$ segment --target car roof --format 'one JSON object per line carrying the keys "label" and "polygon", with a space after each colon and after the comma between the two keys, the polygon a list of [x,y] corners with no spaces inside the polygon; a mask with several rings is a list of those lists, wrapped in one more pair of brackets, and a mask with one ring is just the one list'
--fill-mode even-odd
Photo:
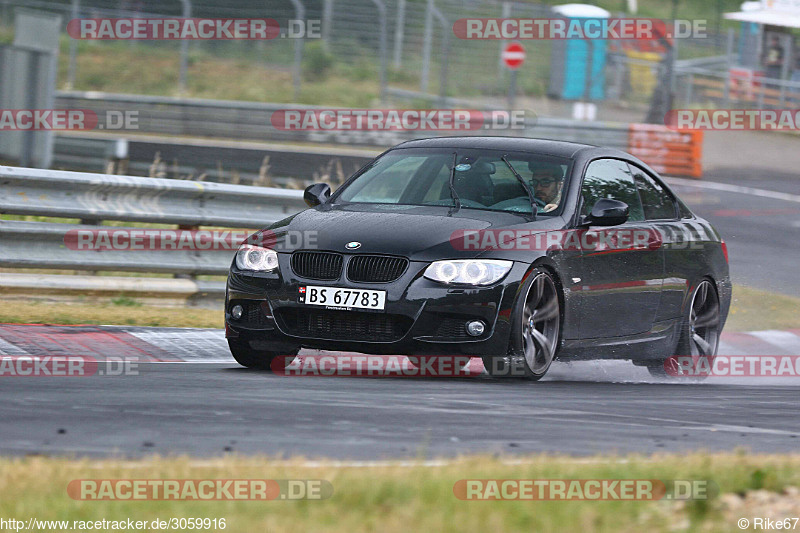
{"label": "car roof", "polygon": [[597,148],[593,145],[558,140],[500,136],[451,136],[420,139],[409,141],[399,144],[394,148],[454,148],[477,149],[491,149],[529,152],[571,158],[578,152],[587,149]]}

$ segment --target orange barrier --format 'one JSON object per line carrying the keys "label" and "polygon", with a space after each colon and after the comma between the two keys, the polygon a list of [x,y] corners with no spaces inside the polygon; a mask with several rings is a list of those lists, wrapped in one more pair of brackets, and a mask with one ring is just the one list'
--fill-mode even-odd
{"label": "orange barrier", "polygon": [[659,173],[669,175],[690,177],[700,179],[702,175],[702,151],[703,131],[675,131],[661,125],[643,124],[630,124],[628,136],[628,152],[642,160]]}

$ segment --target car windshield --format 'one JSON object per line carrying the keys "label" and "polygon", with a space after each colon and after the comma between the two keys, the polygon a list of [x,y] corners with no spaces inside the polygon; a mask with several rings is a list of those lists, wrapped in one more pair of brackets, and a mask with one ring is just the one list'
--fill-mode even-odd
{"label": "car windshield", "polygon": [[539,214],[548,215],[560,212],[564,178],[569,175],[570,160],[545,155],[520,152],[474,149],[438,148],[434,149],[394,149],[374,161],[335,195],[333,201],[337,203],[377,203],[382,204],[459,206],[464,209],[474,209],[532,214],[531,196]]}

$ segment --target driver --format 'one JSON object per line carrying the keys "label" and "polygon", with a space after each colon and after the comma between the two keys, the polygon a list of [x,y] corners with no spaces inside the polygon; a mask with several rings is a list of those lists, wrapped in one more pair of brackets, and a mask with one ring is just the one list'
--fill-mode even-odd
{"label": "driver", "polygon": [[563,183],[563,171],[561,165],[554,163],[534,161],[529,163],[529,169],[532,174],[531,179],[531,183],[533,187],[535,199],[543,204],[543,212],[548,212],[556,209],[560,201],[561,190]]}

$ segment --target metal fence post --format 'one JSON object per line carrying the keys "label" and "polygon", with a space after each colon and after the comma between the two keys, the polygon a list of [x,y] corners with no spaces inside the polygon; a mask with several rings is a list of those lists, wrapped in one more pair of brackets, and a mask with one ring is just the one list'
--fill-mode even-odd
{"label": "metal fence post", "polygon": [[428,92],[428,87],[430,63],[431,49],[433,34],[433,30],[432,26],[433,22],[433,0],[427,0],[424,33],[422,59],[422,68],[420,78],[420,91],[424,93]]}
{"label": "metal fence post", "polygon": [[[69,57],[67,79],[66,85],[68,90],[72,90],[75,84],[77,61],[77,39],[73,38],[70,38],[69,51]],[[71,17],[73,20],[79,18],[80,8],[80,0],[72,0]]]}
{"label": "metal fence post", "polygon": [[792,55],[791,51],[792,47],[792,37],[788,35],[783,35],[781,39],[784,53],[781,67],[780,92],[780,105],[781,109],[785,105],[786,91],[786,81],[788,77],[789,68],[789,64],[791,61]]}
{"label": "metal fence post", "polygon": [[333,4],[334,0],[324,0],[322,19],[322,42],[326,51],[330,51],[330,43],[333,25]]}
{"label": "metal fence post", "polygon": [[[295,38],[294,53],[293,76],[293,100],[298,101],[301,84],[302,63],[303,55],[304,38]],[[305,19],[305,8],[300,0],[291,0],[294,7],[297,20],[304,21]]]}
{"label": "metal fence post", "polygon": [[688,107],[692,107],[694,78],[694,74],[689,74],[688,79],[686,83],[686,93],[684,106],[688,108]]}
{"label": "metal fence post", "polygon": [[[502,58],[503,51],[509,40],[502,40],[499,42],[498,61],[498,70],[497,75],[498,83],[501,84],[505,76],[506,70]],[[506,19],[511,17],[512,4],[507,1],[503,1],[501,9],[501,18]]]}
{"label": "metal fence post", "polygon": [[734,30],[729,28],[727,36],[726,57],[727,58],[726,65],[726,74],[723,95],[724,108],[728,108],[730,104],[731,75],[731,71],[734,43]]}
{"label": "metal fence post", "polygon": [[404,34],[405,18],[406,0],[398,0],[397,13],[397,19],[395,28],[394,43],[394,68],[401,68],[403,42]]}
{"label": "metal fence post", "polygon": [[381,103],[385,103],[386,96],[387,76],[387,13],[386,6],[382,0],[371,0],[378,10],[380,39],[379,47],[380,65],[380,97]]}
{"label": "metal fence post", "polygon": [[[179,86],[179,94],[185,94],[187,89],[188,50],[188,39],[182,39],[180,46],[180,63]],[[181,0],[183,10],[182,15],[184,19],[191,18],[192,6],[190,0]]]}
{"label": "metal fence post", "polygon": [[440,61],[440,90],[439,103],[440,107],[445,107],[447,99],[448,66],[449,58],[449,39],[452,32],[452,28],[447,19],[439,9],[434,7],[431,1],[431,12],[441,23],[443,30],[443,34],[441,46],[442,50]]}

